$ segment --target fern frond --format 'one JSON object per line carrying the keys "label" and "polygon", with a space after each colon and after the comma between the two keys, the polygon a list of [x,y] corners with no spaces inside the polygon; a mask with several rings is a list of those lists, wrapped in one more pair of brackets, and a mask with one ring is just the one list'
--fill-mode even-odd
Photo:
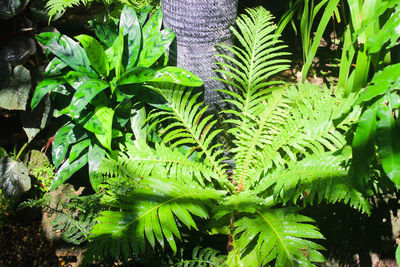
{"label": "fern frond", "polygon": [[220,199],[221,193],[215,190],[168,179],[156,178],[152,178],[148,177],[142,181],[141,187],[126,195],[120,195],[114,202],[109,204],[117,210],[103,211],[98,219],[99,223],[94,226],[90,237],[91,243],[88,250],[88,259],[97,258],[101,258],[106,255],[110,255],[114,258],[118,258],[122,255],[126,259],[132,256],[131,250],[136,256],[144,251],[146,244],[146,240],[153,248],[157,243],[164,247],[166,242],[176,253],[176,245],[175,238],[182,239],[178,227],[178,221],[189,228],[198,228],[192,216],[195,215],[203,219],[209,217],[208,209],[213,206],[212,201]]}
{"label": "fern frond", "polygon": [[[228,261],[239,262],[244,266],[264,266],[274,260],[274,266],[280,267],[289,266],[315,266],[310,262],[322,262],[325,260],[319,251],[325,248],[308,239],[323,239],[316,226],[309,224],[313,222],[311,218],[298,214],[298,209],[286,208],[280,209],[263,209],[257,210],[255,214],[244,217],[235,222],[236,227],[234,234],[234,249],[228,256]],[[234,255],[240,252],[240,256]]]}
{"label": "fern frond", "polygon": [[117,160],[105,161],[100,168],[100,172],[106,175],[127,177],[129,179],[152,177],[158,176],[189,183],[197,182],[201,185],[205,185],[204,180],[211,182],[211,178],[218,178],[217,174],[208,166],[190,159],[184,155],[176,148],[167,147],[164,143],[156,143],[154,149],[150,148],[146,143],[140,142],[135,145],[129,144],[126,145],[126,150],[120,153]]}
{"label": "fern frond", "polygon": [[278,197],[280,202],[286,204],[289,200],[295,203],[300,199],[306,204],[321,203],[323,200],[327,202],[335,203],[340,201],[351,206],[356,209],[369,213],[370,211],[370,204],[361,193],[356,190],[349,175],[349,170],[347,164],[349,158],[341,155],[334,155],[331,153],[319,153],[321,154],[311,155],[299,161],[295,161],[289,164],[287,168],[279,168],[264,178],[254,190],[256,193],[261,193],[272,186],[274,196]]}
{"label": "fern frond", "polygon": [[195,103],[200,94],[193,95],[189,89],[178,85],[164,83],[156,87],[152,86],[148,87],[162,95],[170,107],[169,111],[164,110],[153,113],[150,118],[156,117],[160,118],[157,123],[168,121],[168,125],[163,130],[163,139],[164,143],[170,143],[170,147],[178,147],[182,145],[187,145],[191,147],[185,155],[188,159],[196,150],[199,158],[204,158],[203,162],[213,170],[217,174],[216,178],[225,183],[228,184],[222,162],[224,160],[223,151],[218,149],[221,145],[215,143],[214,139],[222,130],[220,129],[214,130],[213,127],[218,121],[211,115],[206,115],[207,106],[204,106],[202,102]]}
{"label": "fern frond", "polygon": [[226,266],[226,265],[222,263],[226,260],[226,255],[222,255],[220,251],[209,247],[203,248],[199,246],[198,246],[193,249],[192,255],[192,259],[188,260],[182,260],[179,262],[174,264],[173,266],[186,267],[190,267],[205,266],[209,267],[214,266],[222,267]]}
{"label": "fern frond", "polygon": [[[231,30],[240,43],[242,47],[235,46],[231,46],[224,44],[219,45],[222,49],[230,52],[232,56],[224,54],[217,55],[223,61],[215,63],[221,67],[216,71],[226,78],[216,78],[235,87],[240,95],[240,101],[234,101],[232,102],[245,117],[253,114],[252,109],[256,108],[261,99],[260,98],[265,92],[264,90],[277,82],[267,81],[271,76],[288,68],[289,61],[280,57],[290,54],[286,52],[279,52],[286,46],[282,45],[275,32],[276,25],[272,22],[273,17],[270,12],[261,7],[251,9],[246,9],[247,15],[242,15],[236,20],[238,30],[232,27]],[[237,93],[230,91],[223,91],[231,95],[236,99]]]}
{"label": "fern frond", "polygon": [[85,5],[94,0],[49,0],[46,4],[45,8],[48,10],[48,15],[51,17],[55,16],[57,13],[61,13],[65,11],[68,7],[69,8],[83,4]]}

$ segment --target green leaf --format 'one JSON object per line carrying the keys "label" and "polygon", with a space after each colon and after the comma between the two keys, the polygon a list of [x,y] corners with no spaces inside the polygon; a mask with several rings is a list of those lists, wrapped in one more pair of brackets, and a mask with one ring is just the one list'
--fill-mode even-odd
{"label": "green leaf", "polygon": [[299,215],[297,209],[283,208],[284,209],[260,210],[253,216],[246,216],[236,221],[235,224],[236,228],[234,233],[237,248],[241,253],[241,260],[245,263],[249,261],[254,262],[258,262],[257,266],[263,266],[275,259],[274,266],[280,267],[291,266],[313,266],[310,262],[322,262],[326,260],[318,250],[325,249],[313,241],[306,239],[322,239],[323,237],[315,226],[309,223],[314,221],[306,216]]}
{"label": "green leaf", "polygon": [[109,74],[109,65],[107,57],[105,53],[104,49],[96,39],[90,36],[82,34],[83,35],[80,35],[75,37],[81,44],[87,53],[87,55],[93,68],[101,75],[106,79]]}
{"label": "green leaf", "polygon": [[[80,156],[82,152],[88,148],[90,144],[90,139],[85,139],[71,146],[71,150],[69,154],[69,162],[72,162]],[[87,153],[87,151],[84,152]]]}
{"label": "green leaf", "polygon": [[128,51],[128,61],[126,67],[127,70],[134,66],[137,60],[139,53],[141,42],[141,31],[140,24],[137,17],[135,10],[127,5],[125,5],[121,13],[120,19],[120,23],[119,27],[123,30],[123,34],[126,39],[127,37],[127,44],[126,48]]}
{"label": "green leaf", "polygon": [[395,252],[395,256],[397,264],[400,265],[400,245],[397,245],[396,251]]}
{"label": "green leaf", "polygon": [[113,20],[109,20],[105,22],[104,22],[97,20],[93,20],[89,21],[90,26],[92,27],[98,39],[108,47],[111,47],[113,44],[118,35],[118,27]]}
{"label": "green leaf", "polygon": [[53,190],[57,189],[58,186],[62,184],[68,179],[77,171],[81,169],[88,161],[88,156],[89,155],[85,154],[83,156],[71,163],[70,163],[68,158],[65,162],[64,162],[57,172],[53,182],[52,185],[51,189]]}
{"label": "green leaf", "polygon": [[39,34],[36,38],[42,45],[46,46],[49,50],[63,61],[69,66],[76,71],[86,73],[94,78],[96,75],[90,65],[90,62],[85,50],[75,42],[75,41],[68,37],[59,33],[51,32],[46,32]]}
{"label": "green leaf", "polygon": [[69,147],[72,143],[78,142],[87,137],[87,136],[80,127],[75,125],[71,123],[69,123],[64,126],[58,130],[53,140],[52,147],[52,159],[55,166],[56,167],[60,166],[66,155]]}
{"label": "green leaf", "polygon": [[144,39],[146,43],[146,41],[149,37],[159,33],[160,30],[162,25],[162,15],[161,8],[158,8],[144,25],[142,31],[143,41]]}
{"label": "green leaf", "polygon": [[153,245],[156,239],[160,245],[164,248],[164,238],[176,254],[176,248],[175,237],[180,238],[180,234],[177,222],[179,221],[190,229],[194,224],[193,215],[208,218],[208,207],[213,206],[212,200],[217,200],[221,197],[218,191],[211,189],[162,178],[148,178],[143,181],[146,187],[139,188],[130,193],[117,196],[119,200],[109,204],[118,209],[114,211],[103,211],[98,219],[99,223],[95,225],[90,236],[91,242],[89,246],[88,253],[104,257],[104,253],[113,257],[120,255],[122,250],[124,255],[131,254],[127,252],[132,250],[135,255],[140,254],[144,249],[146,239]]}
{"label": "green leaf", "polygon": [[143,67],[136,67],[132,68],[121,77],[117,82],[118,85],[133,84],[139,83],[143,83],[152,79],[153,79],[156,74],[156,71],[152,69]]}
{"label": "green leaf", "polygon": [[164,53],[170,45],[175,37],[175,35],[170,29],[166,29],[145,39],[144,40],[144,44],[139,57],[138,66],[149,67],[153,65]]}
{"label": "green leaf", "polygon": [[144,107],[143,107],[139,109],[132,109],[133,113],[133,114],[130,119],[131,123],[131,128],[135,136],[135,139],[140,141],[144,141],[144,143],[147,139],[147,132],[148,128],[146,124],[146,111]]}
{"label": "green leaf", "polygon": [[102,80],[96,79],[90,79],[78,87],[71,101],[71,105],[62,111],[61,110],[61,114],[65,113],[69,113],[73,119],[79,118],[81,114],[80,114],[83,109],[85,109],[92,99],[105,89],[109,87],[108,83]]}
{"label": "green leaf", "polygon": [[103,134],[104,132],[101,125],[100,121],[94,113],[95,112],[90,112],[85,116],[85,120],[84,120],[81,122],[85,124],[84,125],[83,127],[87,130],[95,134]]}
{"label": "green leaf", "polygon": [[46,67],[45,72],[46,75],[51,76],[56,75],[60,75],[61,73],[60,71],[66,67],[69,66],[57,57],[54,57],[49,63]]}
{"label": "green leaf", "polygon": [[110,150],[111,150],[112,130],[113,118],[114,114],[114,110],[105,106],[100,106],[102,107],[97,107],[95,111],[95,114],[99,121],[102,129],[102,134],[96,133],[95,134],[100,143],[106,148]]}
{"label": "green leaf", "polygon": [[122,33],[122,29],[121,29],[119,34],[115,41],[114,42],[112,47],[113,53],[111,66],[115,66],[115,72],[117,81],[120,77],[121,73],[125,72],[124,71],[123,59],[124,53],[124,38]]}
{"label": "green leaf", "polygon": [[32,110],[37,106],[45,95],[50,92],[57,88],[65,83],[65,81],[59,78],[49,78],[42,81],[36,86],[33,96],[32,95],[31,108]]}
{"label": "green leaf", "polygon": [[398,75],[400,72],[400,63],[397,64],[394,64],[386,67],[381,71],[376,72],[372,79],[370,84],[360,96],[356,104],[360,104],[360,103],[368,101],[378,96],[382,95],[391,88],[400,88],[400,76]]}
{"label": "green leaf", "polygon": [[98,172],[99,167],[102,161],[105,157],[106,155],[106,151],[95,143],[91,145],[90,144],[88,156],[89,178],[93,189],[97,192],[99,189],[100,185],[102,182],[102,178],[100,174]]}
{"label": "green leaf", "polygon": [[[376,34],[369,36],[365,44],[367,49],[368,53],[376,53],[380,52],[383,48],[385,44],[389,43],[387,49],[395,46],[399,44],[398,40],[400,36],[400,10],[397,10],[397,12],[393,12],[390,17],[380,29]],[[375,23],[379,24],[379,17],[375,17],[377,21]]]}
{"label": "green leaf", "polygon": [[203,85],[203,81],[199,77],[188,71],[180,68],[178,67],[168,66],[157,71],[154,77],[150,80],[148,81],[155,82],[164,82],[173,83],[185,86],[198,87],[202,85]]}
{"label": "green leaf", "polygon": [[379,119],[377,123],[377,131],[378,153],[381,160],[382,166],[387,176],[398,186],[400,185],[400,143],[398,141],[400,134],[400,129],[396,124],[393,115],[393,105],[396,103],[391,103],[389,96],[390,95],[386,95],[378,101],[378,109],[377,113]]}
{"label": "green leaf", "polygon": [[364,112],[359,119],[352,143],[353,153],[353,166],[358,184],[361,186],[365,185],[369,178],[369,166],[372,160],[375,155],[375,142],[377,126],[377,109],[375,104]]}
{"label": "green leaf", "polygon": [[11,158],[7,157],[2,157],[4,158],[0,158],[0,188],[3,195],[7,198],[14,198],[19,196],[23,193],[27,191],[31,188],[31,180],[29,176],[29,171],[27,167],[23,163]]}
{"label": "green leaf", "polygon": [[29,70],[22,65],[17,65],[13,70],[12,77],[8,76],[3,78],[9,79],[9,81],[2,80],[0,83],[0,109],[15,110],[21,110],[25,111],[27,108],[28,101],[32,85],[31,80],[31,76]]}

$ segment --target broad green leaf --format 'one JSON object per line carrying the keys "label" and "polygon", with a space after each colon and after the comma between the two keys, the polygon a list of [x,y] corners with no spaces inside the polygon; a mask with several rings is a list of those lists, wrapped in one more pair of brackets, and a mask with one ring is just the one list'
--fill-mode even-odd
{"label": "broad green leaf", "polygon": [[154,77],[149,81],[154,82],[162,82],[173,83],[186,86],[197,87],[203,85],[203,81],[199,77],[188,71],[180,68],[178,67],[169,66],[161,69],[157,71]]}
{"label": "broad green leaf", "polygon": [[[388,47],[386,49],[393,47],[399,44],[398,40],[400,36],[400,10],[396,11],[391,16],[380,29],[377,34],[372,35],[368,36],[366,44],[367,51],[372,54],[373,53],[377,53],[381,51],[384,45],[388,43]],[[376,22],[379,23],[378,17]]]}
{"label": "broad green leaf", "polygon": [[141,31],[140,24],[137,17],[135,10],[127,5],[125,5],[121,13],[119,28],[123,30],[123,34],[126,39],[127,37],[127,45],[126,49],[128,50],[128,59],[126,67],[127,71],[132,67],[133,67],[137,60],[140,48],[141,42]]}
{"label": "broad green leaf", "polygon": [[88,80],[80,86],[78,88],[71,101],[71,105],[60,113],[69,113],[74,120],[80,117],[80,113],[90,102],[94,97],[104,90],[109,87],[108,83],[102,80],[93,79]]}
{"label": "broad green leaf", "polygon": [[45,72],[45,74],[49,76],[62,74],[60,73],[61,70],[68,66],[67,64],[57,57],[54,57],[49,63],[46,67]]}
{"label": "broad green leaf", "polygon": [[397,264],[400,265],[400,246],[398,243],[397,246],[395,253],[395,256]]}
{"label": "broad green leaf", "polygon": [[139,109],[132,109],[133,113],[130,120],[131,120],[131,128],[135,136],[136,141],[137,140],[143,141],[145,142],[146,140],[148,127],[146,127],[146,111],[144,107],[143,107]]}
{"label": "broad green leaf", "polygon": [[111,150],[112,130],[113,118],[114,114],[114,110],[104,106],[96,108],[95,113],[95,114],[99,121],[100,122],[103,133],[100,134],[96,133],[95,134],[100,143],[106,148],[110,150]]}
{"label": "broad green leaf", "polygon": [[65,161],[57,172],[51,187],[53,191],[54,190],[57,189],[58,186],[62,184],[68,179],[77,171],[81,169],[88,162],[88,158],[87,154],[84,154],[83,156],[71,163],[70,164],[69,159]]}
{"label": "broad green leaf", "polygon": [[88,80],[92,79],[84,73],[73,71],[69,71],[68,73],[63,76],[63,77],[68,84],[73,88],[76,90],[83,84]]}
{"label": "broad green leaf", "polygon": [[93,188],[96,192],[99,190],[99,187],[102,182],[102,178],[100,174],[98,172],[99,167],[102,161],[105,157],[106,155],[106,151],[102,148],[96,144],[93,144],[89,146],[88,158],[89,176],[90,182]]}
{"label": "broad green leaf", "polygon": [[[82,152],[88,148],[90,144],[90,139],[85,139],[71,146],[71,150],[69,154],[69,162],[72,162],[80,156]],[[84,152],[87,153],[87,152],[88,151]]]}
{"label": "broad green leaf", "polygon": [[109,74],[109,65],[108,60],[103,47],[101,45],[96,39],[90,36],[82,34],[82,35],[77,36],[75,37],[81,44],[87,53],[89,59],[93,68],[102,76],[106,79]]}
{"label": "broad green leaf", "polygon": [[152,69],[143,67],[134,67],[124,74],[117,82],[118,85],[132,84],[141,83],[154,79],[155,75],[156,75],[156,71]]}
{"label": "broad green leaf", "polygon": [[40,102],[45,95],[61,85],[62,85],[66,82],[65,81],[59,78],[48,78],[38,83],[40,84],[37,84],[36,88],[32,97],[31,106],[32,111]]}
{"label": "broad green leaf", "polygon": [[23,193],[27,191],[31,188],[31,180],[29,176],[29,171],[27,167],[23,163],[11,158],[7,157],[2,157],[4,158],[0,158],[0,188],[3,195],[7,198],[12,198],[20,196]]}
{"label": "broad green leaf", "polygon": [[52,157],[53,163],[56,167],[60,166],[60,165],[64,159],[67,153],[70,143],[66,142],[67,137],[70,133],[74,127],[74,125],[72,124],[68,124],[59,129],[54,137],[52,145]]}
{"label": "broad green leaf", "polygon": [[119,34],[115,41],[114,42],[112,47],[113,51],[113,55],[112,57],[113,63],[111,63],[111,66],[115,66],[115,72],[117,81],[120,77],[121,73],[125,72],[124,71],[124,68],[122,60],[123,60],[124,52],[124,38],[122,33],[122,29],[121,29]]}
{"label": "broad green leaf", "polygon": [[171,43],[175,37],[175,35],[170,29],[166,29],[162,31],[145,39],[144,38],[144,43],[143,48],[140,54],[138,66],[149,67],[155,63],[164,53]]}
{"label": "broad green leaf", "polygon": [[94,20],[89,21],[90,26],[92,27],[98,39],[108,47],[112,46],[115,39],[117,38],[118,34],[118,27],[112,19],[109,20],[105,22]]}
{"label": "broad green leaf", "polygon": [[95,112],[91,112],[87,114],[85,120],[84,120],[80,122],[85,124],[84,125],[83,127],[87,130],[95,134],[103,134],[104,132],[101,125],[100,121],[94,113]]}
{"label": "broad green leaf", "polygon": [[375,74],[370,84],[366,89],[360,96],[356,104],[371,100],[375,97],[382,95],[392,87],[396,88],[400,88],[400,75],[399,77],[400,69],[400,63],[391,65],[376,73]]}
{"label": "broad green leaf", "polygon": [[59,33],[51,32],[46,32],[39,34],[36,38],[42,45],[46,46],[49,50],[63,61],[69,66],[73,69],[78,72],[83,72],[95,77],[96,75],[90,65],[90,62],[85,50],[75,42],[75,41],[68,37]]}
{"label": "broad green leaf", "polygon": [[86,133],[79,126],[69,123],[64,126],[58,130],[53,140],[52,147],[52,159],[55,166],[56,167],[60,166],[66,155],[69,147],[72,144],[80,141],[87,137]]}
{"label": "broad green leaf", "polygon": [[376,119],[377,117],[377,112],[376,105],[373,105],[362,114],[358,121],[357,127],[354,136],[352,145],[353,151],[353,167],[355,171],[355,175],[360,186],[363,186],[369,180],[368,168],[371,161],[374,156],[375,152],[374,146],[375,146],[376,129],[377,125]]}
{"label": "broad green leaf", "polygon": [[377,131],[378,153],[381,160],[382,166],[387,176],[398,186],[400,185],[400,141],[399,143],[400,130],[396,124],[393,115],[393,105],[396,103],[391,103],[390,99],[388,95],[386,95],[378,101],[378,113]]}
{"label": "broad green leaf", "polygon": [[159,33],[162,23],[162,15],[161,8],[158,8],[153,14],[143,27],[142,31],[142,35],[145,42],[149,37]]}

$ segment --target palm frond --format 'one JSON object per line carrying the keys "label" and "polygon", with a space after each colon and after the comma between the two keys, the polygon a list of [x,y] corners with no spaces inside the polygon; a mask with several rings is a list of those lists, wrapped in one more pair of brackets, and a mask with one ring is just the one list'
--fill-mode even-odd
{"label": "palm frond", "polygon": [[238,266],[264,266],[274,260],[274,266],[282,267],[287,266],[315,266],[310,262],[322,262],[325,260],[319,251],[325,248],[308,239],[323,239],[316,226],[309,224],[313,222],[311,218],[298,214],[298,209],[286,208],[280,209],[263,209],[257,210],[255,214],[243,217],[235,222],[236,228],[234,234],[234,249],[228,256],[228,262],[234,263]]}
{"label": "palm frond", "polygon": [[80,5],[81,4],[85,4],[85,5],[94,0],[49,0],[46,4],[45,8],[48,10],[48,13],[50,17],[54,16],[58,13],[62,13],[63,12],[68,8],[69,8]]}
{"label": "palm frond", "polygon": [[170,179],[154,178],[148,177],[142,181],[141,187],[128,194],[119,196],[113,203],[108,203],[115,208],[115,210],[105,211],[97,219],[99,223],[94,226],[90,237],[91,242],[88,249],[87,256],[87,260],[92,260],[94,258],[101,258],[106,255],[110,255],[114,258],[118,258],[122,256],[126,259],[132,256],[132,251],[136,256],[145,251],[146,241],[154,248],[157,242],[164,249],[166,242],[175,253],[177,251],[175,238],[181,239],[181,235],[178,227],[178,221],[189,228],[197,228],[193,215],[197,216],[204,219],[209,217],[209,208],[213,206],[212,201],[220,198],[221,193],[215,190],[171,180]]}

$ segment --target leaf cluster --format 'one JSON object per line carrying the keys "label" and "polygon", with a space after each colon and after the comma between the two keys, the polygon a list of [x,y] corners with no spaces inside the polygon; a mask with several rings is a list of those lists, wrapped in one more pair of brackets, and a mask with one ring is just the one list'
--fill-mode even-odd
{"label": "leaf cluster", "polygon": [[[123,258],[140,257],[147,249],[156,247],[169,248],[177,254],[177,241],[182,239],[182,229],[195,229],[201,234],[227,234],[230,238],[226,263],[230,266],[312,266],[316,262],[321,262],[325,260],[320,251],[324,248],[315,241],[323,237],[311,218],[301,215],[298,205],[310,205],[324,201],[335,203],[341,201],[369,213],[369,204],[357,190],[349,173],[350,150],[346,145],[346,138],[351,125],[360,116],[360,108],[354,106],[357,95],[344,96],[343,92],[308,84],[276,86],[282,82],[270,82],[270,77],[288,67],[283,46],[274,32],[276,27],[272,22],[272,14],[258,6],[237,19],[237,28],[231,28],[239,42],[238,46],[221,45],[231,53],[218,55],[225,60],[219,64],[219,78],[233,89],[224,91],[232,98],[226,100],[234,108],[223,111],[229,114],[227,122],[233,145],[228,152],[218,142],[218,136],[221,132],[213,115],[207,115],[205,106],[197,101],[198,95],[189,88],[167,83],[154,84],[148,87],[163,97],[169,107],[154,111],[146,117],[155,121],[154,129],[158,129],[162,140],[157,142],[144,138],[123,147],[117,158],[108,158],[100,169],[108,186],[109,197],[105,202],[111,209],[101,213],[91,235],[87,259],[101,258],[109,254],[113,258]],[[111,191],[116,180],[129,188],[121,194],[119,190]]]}
{"label": "leaf cluster", "polygon": [[162,14],[160,8],[148,19],[149,11],[143,12],[138,16],[133,8],[125,6],[121,13],[120,19],[115,19],[104,22],[92,21],[91,24],[98,39],[85,34],[74,37],[78,42],[60,33],[46,32],[38,35],[37,40],[49,50],[55,57],[51,60],[46,69],[46,78],[38,84],[33,95],[31,104],[32,110],[36,107],[46,94],[50,93],[53,99],[53,104],[56,111],[55,115],[67,117],[67,123],[57,131],[54,137],[52,149],[52,157],[55,167],[59,168],[52,186],[53,190],[63,183],[75,172],[88,164],[90,181],[94,189],[98,190],[100,181],[96,173],[99,163],[104,157],[106,153],[110,153],[117,148],[120,142],[131,139],[135,131],[136,120],[134,115],[146,104],[153,105],[163,104],[154,92],[147,90],[142,86],[146,83],[168,82],[191,86],[198,86],[203,83],[198,77],[189,72],[179,68],[165,66],[166,60],[165,52],[175,36],[170,29],[161,30]]}

